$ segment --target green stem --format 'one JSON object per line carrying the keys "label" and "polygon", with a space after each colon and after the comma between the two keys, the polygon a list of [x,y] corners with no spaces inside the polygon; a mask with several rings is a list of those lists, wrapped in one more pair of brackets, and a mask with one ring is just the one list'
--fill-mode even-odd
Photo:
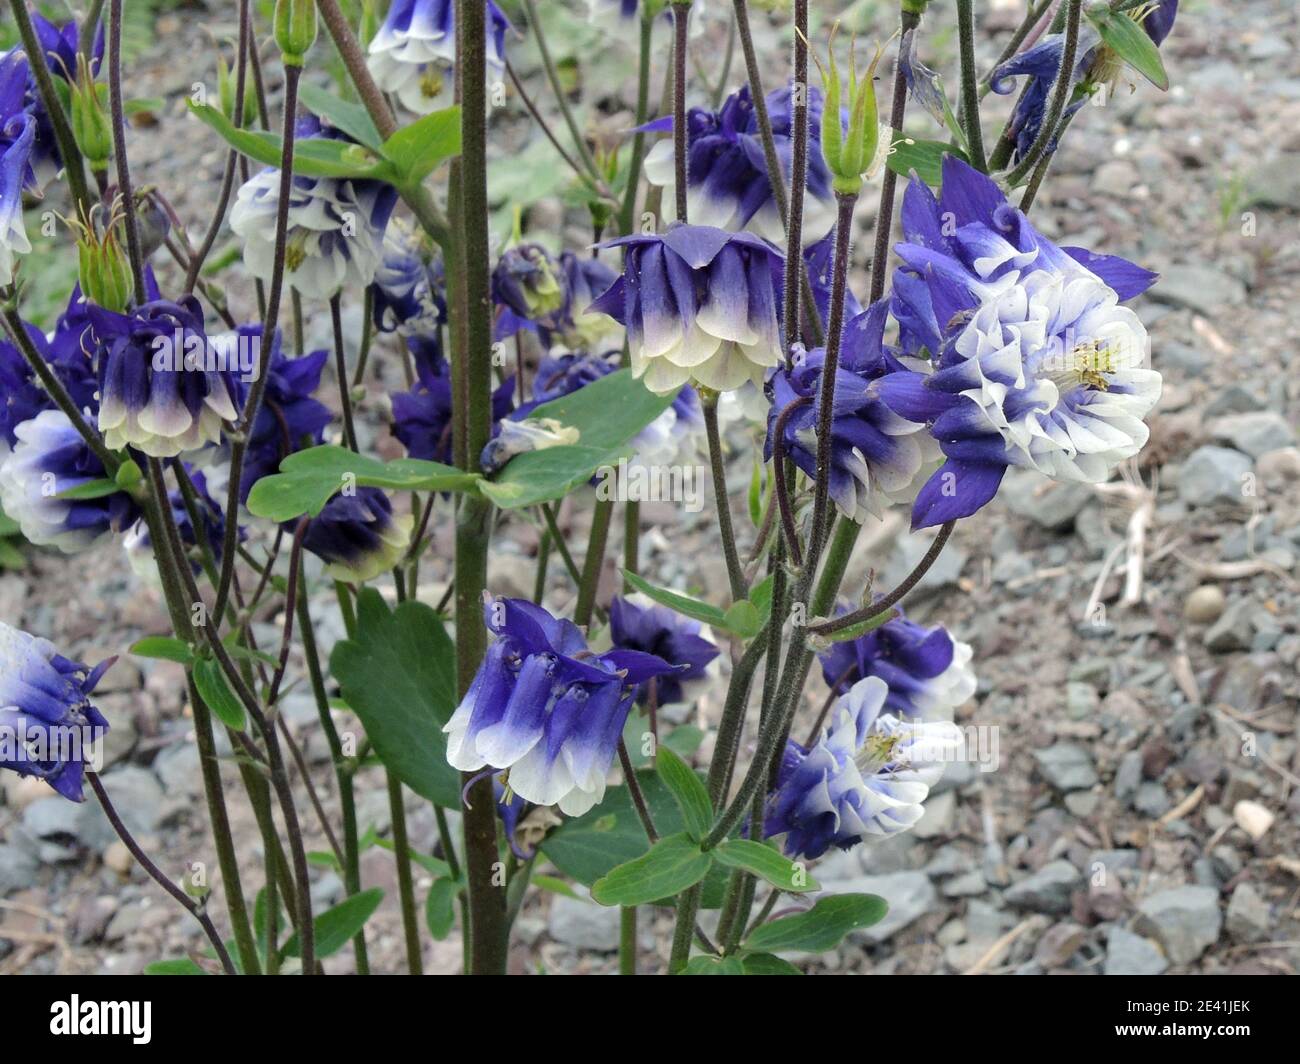
{"label": "green stem", "polygon": [[[646,148],[646,133],[638,132],[633,135],[631,160],[623,203],[619,217],[619,227],[622,235],[630,235],[634,226],[637,195]],[[653,33],[653,20],[643,12],[641,17],[636,115],[636,129],[640,129],[648,119],[651,66],[651,49]]]}
{"label": "green stem", "polygon": [[386,775],[393,835],[394,854],[396,862],[407,959],[408,972],[412,975],[423,974],[422,954],[412,874],[410,850],[401,782],[393,772],[387,770]]}
{"label": "green stem", "polygon": [[634,906],[622,908],[620,912],[619,969],[619,975],[637,975],[637,925],[638,909]]}
{"label": "green stem", "polygon": [[747,598],[748,588],[736,543],[726,482],[726,475],[718,419],[716,393],[702,397],[702,406],[705,423],[718,523],[721,536],[732,601],[739,602]]}
{"label": "green stem", "polygon": [[1060,64],[1047,111],[1034,141],[1017,166],[1008,174],[1007,181],[1009,187],[1015,187],[1031,174],[1043,154],[1047,153],[1052,140],[1056,133],[1071,90],[1079,36],[1082,0],[1066,0],[1062,9],[1065,13],[1065,40]]}
{"label": "green stem", "polygon": [[523,0],[528,23],[533,31],[547,80],[582,161],[592,179],[603,184],[599,168],[579,127],[558,74],[536,7],[534,0]]}
{"label": "green stem", "polygon": [[974,50],[974,37],[975,33],[973,0],[957,0],[961,78],[961,113],[970,161],[977,170],[987,173],[988,167],[983,140],[979,111],[978,74],[976,68]]}
{"label": "green stem", "polygon": [[584,628],[590,625],[595,605],[602,570],[613,509],[613,498],[597,500],[594,508],[587,550],[584,560],[573,623]]}

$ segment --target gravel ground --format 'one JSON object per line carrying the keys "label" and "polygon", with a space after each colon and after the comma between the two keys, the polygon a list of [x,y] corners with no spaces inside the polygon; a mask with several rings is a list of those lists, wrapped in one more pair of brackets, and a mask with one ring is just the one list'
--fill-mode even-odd
{"label": "gravel ground", "polygon": [[[997,501],[960,528],[909,609],[974,644],[981,687],[959,723],[997,728],[997,771],[962,764],[949,771],[914,833],[822,861],[817,876],[830,889],[875,891],[891,902],[890,917],[832,954],[801,959],[813,970],[878,972],[1289,973],[1300,966],[1299,790],[1300,449],[1296,449],[1300,317],[1300,33],[1295,6],[1270,0],[1226,4],[1187,3],[1164,53],[1175,87],[1163,96],[1147,85],[1079,116],[1034,212],[1049,234],[1161,270],[1163,280],[1139,305],[1166,388],[1138,466],[1103,489],[1051,485],[1031,474],[1010,475]],[[0,972],[126,972],[197,947],[196,928],[129,862],[97,810],[51,799],[42,786],[5,774],[0,799]],[[106,781],[131,825],[175,875],[214,864],[179,667],[124,659],[110,672],[100,704],[113,724]],[[27,569],[0,576],[0,617],[54,639],[66,653],[94,662],[167,625],[158,598],[108,548],[70,559],[32,551]],[[183,11],[158,22],[160,49],[136,61],[129,78],[136,95],[167,97],[154,128],[139,131],[135,166],[202,229],[223,153],[181,112],[196,73],[174,64],[175,42],[208,55],[195,15]],[[511,961],[515,971],[600,972],[615,968],[617,913],[580,900],[542,894],[524,906]],[[647,505],[647,565],[660,581],[722,591],[709,515]],[[886,583],[923,552],[899,516],[867,530],[845,587],[856,590],[875,566]],[[376,969],[400,970],[402,957],[393,860],[377,847],[363,857],[364,885],[385,887],[388,899],[369,927]],[[328,756],[309,695],[298,682],[284,708],[328,805]],[[536,534],[525,527],[506,537],[493,560],[493,590],[529,593]],[[259,839],[228,762],[233,820],[251,882],[260,881]],[[384,781],[374,772],[359,779],[361,826],[389,830]],[[665,915],[642,921],[643,965],[663,965],[669,928]],[[425,947],[429,971],[458,971],[462,945],[458,931]],[[420,595],[437,599],[450,549],[449,529],[441,527]],[[361,418],[384,450],[382,363]],[[412,801],[408,812],[414,845],[431,848],[436,834],[428,805]],[[732,485],[747,484],[753,440],[733,425]],[[525,144],[527,125],[514,114],[497,122],[503,155]],[[339,878],[322,868],[312,887],[319,905],[341,898]],[[324,598],[315,606],[325,650],[341,633]],[[1135,518],[1148,522],[1143,556],[1126,545]],[[273,643],[280,617],[259,618],[258,639]],[[718,694],[696,707],[701,724],[717,720]],[[574,542],[585,543],[583,507],[572,508]],[[564,609],[567,590],[557,578],[550,604]],[[558,203],[542,202],[532,216],[562,215]],[[331,971],[351,968],[346,952],[327,962]],[[823,696],[816,680],[807,693],[810,712]]]}

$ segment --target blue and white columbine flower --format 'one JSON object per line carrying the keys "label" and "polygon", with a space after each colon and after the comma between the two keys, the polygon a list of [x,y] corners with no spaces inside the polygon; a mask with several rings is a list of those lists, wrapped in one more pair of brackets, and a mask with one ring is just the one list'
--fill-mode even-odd
{"label": "blue and white columbine flower", "polygon": [[782,258],[769,243],[751,234],[734,233],[708,226],[674,225],[662,235],[633,235],[609,243],[626,249],[624,274],[591,306],[627,327],[632,372],[657,394],[675,392],[691,381],[719,392],[735,389],[750,381],[761,386],[767,370],[780,360],[782,349],[777,306],[782,274]]}
{"label": "blue and white columbine flower", "polygon": [[974,654],[970,645],[954,639],[942,626],[926,627],[906,619],[901,613],[885,624],[853,640],[837,642],[818,655],[824,680],[838,694],[845,694],[863,678],[874,676],[884,680],[889,687],[884,709],[904,719],[951,720],[955,709],[970,699],[976,691],[976,678],[970,663]]}
{"label": "blue and white columbine flower", "polygon": [[394,515],[391,501],[380,488],[358,487],[351,492],[337,495],[327,503],[317,516],[310,518],[302,541],[303,549],[324,561],[326,575],[333,579],[349,583],[364,583],[394,568],[409,548],[413,527],[411,514]]}
{"label": "blue and white columbine flower", "polygon": [[[845,325],[834,394],[829,495],[843,516],[862,524],[869,516],[880,517],[891,503],[910,500],[915,494],[918,476],[937,459],[937,449],[923,427],[896,414],[874,394],[872,383],[888,373],[905,368],[881,343],[888,307],[883,300]],[[803,402],[786,419],[782,442],[784,451],[810,479],[817,474],[817,433],[826,350],[819,348],[809,352],[798,352],[792,368],[780,367],[766,385],[771,398],[765,453],[767,461],[773,457],[776,429],[783,413],[794,403]]]}
{"label": "blue and white columbine flower", "polygon": [[[303,295],[326,300],[346,286],[364,287],[372,282],[381,261],[384,233],[398,194],[389,184],[375,180],[296,176],[291,184],[284,281]],[[268,282],[272,275],[275,253],[275,221],[279,197],[280,171],[266,168],[240,187],[230,215],[230,228],[244,240],[244,263],[254,276]],[[339,131],[324,128],[316,117],[306,116],[298,121],[297,138],[301,141],[319,137],[345,139]]]}
{"label": "blue and white columbine flower", "polygon": [[139,509],[129,494],[120,490],[89,499],[69,499],[59,497],[71,489],[108,477],[105,469],[64,413],[57,409],[46,409],[15,427],[15,445],[0,461],[0,509],[19,524],[26,539],[34,544],[53,546],[68,554],[89,548],[110,534],[123,531],[139,516]]}
{"label": "blue and white columbine flower", "polygon": [[88,700],[97,683],[114,659],[110,659],[93,669],[59,655],[50,641],[30,635],[0,620],[0,768],[16,771],[22,776],[44,779],[58,794],[72,801],[82,802],[84,770],[91,766],[97,745],[109,728],[107,720]]}
{"label": "blue and white columbine flower", "polygon": [[384,234],[381,261],[376,270],[372,287],[374,325],[382,332],[396,331],[401,336],[419,336],[437,343],[440,327],[447,317],[440,261],[434,260],[425,238],[401,218],[392,218]]}
{"label": "blue and white columbine flower", "polygon": [[[455,0],[393,0],[384,22],[369,45],[367,65],[379,88],[396,96],[405,108],[418,114],[430,113],[451,103],[455,79]],[[503,75],[505,63],[505,36],[510,27],[505,15],[491,0],[487,0],[488,70],[498,78]]]}
{"label": "blue and white columbine flower", "polygon": [[507,772],[510,791],[537,805],[557,805],[567,815],[580,816],[603,799],[608,775],[638,686],[649,679],[674,672],[673,667],[654,655],[619,649],[592,654],[581,631],[570,621],[554,618],[544,608],[520,599],[488,599],[485,604],[485,624],[495,638],[461,704],[446,726],[448,763],[459,770]]}
{"label": "blue and white columbine flower", "polygon": [[[718,112],[693,107],[688,113],[688,209],[692,222],[730,230],[746,229],[783,246],[786,233],[772,191],[749,87],[744,87],[729,97]],[[821,238],[835,223],[835,207],[830,178],[820,147],[822,97],[819,89],[808,89],[810,137],[804,231],[809,242]],[[793,160],[793,112],[789,87],[770,92],[766,98],[777,153],[788,182]],[[664,202],[675,212],[675,145],[671,138],[658,141],[645,156],[646,179],[664,189]],[[651,124],[651,130],[672,130],[672,117]]]}
{"label": "blue and white columbine flower", "polygon": [[1118,463],[1137,454],[1149,436],[1143,420],[1160,396],[1161,375],[1145,366],[1148,336],[1136,313],[1119,303],[1142,293],[1157,276],[1121,258],[1056,246],[1038,233],[991,179],[951,156],[945,156],[940,199],[915,177],[906,191],[902,215],[905,241],[895,248],[903,263],[894,276],[892,303],[904,354],[930,360],[932,372],[893,372],[871,385],[901,417],[927,424],[948,460],[920,490],[913,509],[913,528],[932,526],[972,514],[992,498],[1009,464],[1033,468],[1055,479],[1094,483],[1104,481]]}
{"label": "blue and white columbine flower", "polygon": [[162,300],[151,301],[125,315],[91,304],[87,309],[96,350],[100,387],[99,427],[110,450],[132,446],[152,457],[167,458],[220,441],[223,422],[237,419],[235,375],[222,367],[205,333],[202,310],[194,296],[186,296],[179,303]]}
{"label": "blue and white columbine flower", "polygon": [[[27,361],[14,345],[0,337],[0,456],[17,443],[15,432],[18,425],[55,405]],[[92,411],[97,408],[98,383],[90,355],[80,347],[80,336],[71,332],[72,305],[49,339],[33,325],[25,326],[29,339],[67,391],[79,410]]]}
{"label": "blue and white columbine flower", "polygon": [[882,711],[889,691],[884,681],[872,676],[859,682],[836,702],[830,724],[809,748],[788,740],[774,788],[768,796],[764,832],[766,838],[785,834],[784,851],[792,858],[816,859],[833,846],[846,850],[869,837],[886,837],[911,828],[922,816],[924,800],[961,744],[961,735],[952,722],[908,723]]}

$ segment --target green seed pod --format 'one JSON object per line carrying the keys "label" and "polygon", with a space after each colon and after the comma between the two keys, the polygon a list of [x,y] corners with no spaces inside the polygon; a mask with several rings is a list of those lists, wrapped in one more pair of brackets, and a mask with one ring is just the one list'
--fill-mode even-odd
{"label": "green seed pod", "polygon": [[277,0],[274,13],[274,36],[282,55],[283,62],[288,66],[303,66],[306,54],[315,43],[318,30],[315,0]]}
{"label": "green seed pod", "polygon": [[71,126],[77,146],[94,171],[105,171],[112,153],[112,135],[109,120],[85,55],[78,55],[78,71],[76,79],[70,89]]}

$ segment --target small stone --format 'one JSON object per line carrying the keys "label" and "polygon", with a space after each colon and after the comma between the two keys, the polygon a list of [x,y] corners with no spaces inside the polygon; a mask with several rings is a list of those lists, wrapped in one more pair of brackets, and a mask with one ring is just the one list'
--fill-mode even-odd
{"label": "small stone", "polygon": [[1084,820],[1095,812],[1100,802],[1100,795],[1094,791],[1073,791],[1064,795],[1063,802],[1072,815]]}
{"label": "small stone", "polygon": [[548,921],[548,933],[553,940],[577,949],[609,952],[619,949],[620,909],[601,906],[589,901],[578,900],[557,894],[552,900]]}
{"label": "small stone", "polygon": [[34,855],[21,847],[0,842],[0,896],[27,889],[35,883],[39,870],[39,863]]}
{"label": "small stone", "polygon": [[1226,605],[1226,596],[1219,586],[1211,584],[1196,587],[1188,596],[1184,604],[1184,616],[1187,621],[1194,624],[1211,624],[1221,616]]}
{"label": "small stone", "polygon": [[1142,780],[1143,770],[1142,751],[1134,750],[1124,754],[1116,771],[1113,787],[1116,798],[1125,801],[1135,794]]}
{"label": "small stone", "polygon": [[1223,916],[1218,904],[1218,893],[1214,888],[1205,886],[1183,886],[1160,891],[1144,899],[1139,906],[1135,929],[1156,938],[1172,964],[1188,964],[1195,960],[1216,941],[1222,928]]}
{"label": "small stone", "polygon": [[1148,294],[1153,301],[1199,311],[1246,302],[1246,285],[1228,273],[1207,265],[1191,264],[1176,264],[1162,272],[1159,283],[1152,288]]}
{"label": "small stone", "polygon": [[1033,751],[1040,772],[1050,785],[1061,791],[1087,790],[1099,782],[1091,755],[1084,747],[1070,743],[1059,743],[1045,749]]}
{"label": "small stone", "polygon": [[1066,694],[1067,714],[1072,720],[1079,721],[1093,719],[1100,706],[1100,696],[1095,687],[1088,683],[1076,681],[1067,682]]}
{"label": "small stone", "polygon": [[1241,452],[1220,446],[1206,445],[1194,450],[1182,464],[1178,476],[1178,492],[1181,499],[1190,506],[1210,506],[1218,503],[1243,504],[1244,477],[1254,468],[1251,459]]}
{"label": "small stone", "polygon": [[1067,921],[1054,925],[1046,931],[1036,946],[1034,956],[1036,961],[1045,968],[1057,968],[1067,963],[1075,954],[1087,939],[1088,931],[1079,924]]}
{"label": "small stone", "polygon": [[115,840],[104,850],[103,861],[106,867],[121,876],[128,876],[131,870],[134,859],[125,844],[120,840]]}
{"label": "small stone", "polygon": [[1258,842],[1269,831],[1276,817],[1269,809],[1257,802],[1242,799],[1236,803],[1233,809],[1233,816],[1236,823],[1253,841]]}
{"label": "small stone", "polygon": [[1084,879],[1071,862],[1056,859],[1029,876],[1012,884],[1004,893],[1005,902],[1014,907],[1047,914],[1066,913],[1070,911],[1072,893],[1084,887]]}
{"label": "small stone", "polygon": [[1256,467],[1260,477],[1266,480],[1283,480],[1292,481],[1300,479],[1300,448],[1286,447],[1281,449],[1267,452],[1258,457]]}
{"label": "small stone", "polygon": [[1242,598],[1231,604],[1219,619],[1204,632],[1204,642],[1207,649],[1215,653],[1245,650],[1250,648],[1255,632],[1253,615],[1259,608],[1258,604],[1249,598]]}
{"label": "small stone", "polygon": [[1073,482],[1053,480],[1033,470],[1012,469],[1004,478],[1000,493],[1012,512],[1033,522],[1042,528],[1053,531],[1065,531],[1072,527],[1076,516],[1095,495],[1086,485]]}
{"label": "small stone", "polygon": [[928,839],[947,835],[951,832],[956,812],[956,792],[949,791],[932,797],[925,803],[922,818],[912,827],[912,832],[917,838]]}
{"label": "small stone", "polygon": [[1133,804],[1135,810],[1152,819],[1158,818],[1170,808],[1171,803],[1167,792],[1163,784],[1157,781],[1149,781],[1141,784],[1134,797]]}
{"label": "small stone", "polygon": [[947,897],[955,898],[979,896],[987,892],[988,884],[982,872],[978,870],[970,872],[957,876],[945,882],[942,888],[942,893]]}
{"label": "small stone", "polygon": [[1257,459],[1263,454],[1293,445],[1295,441],[1295,431],[1280,414],[1268,409],[1251,412],[1228,415],[1214,420],[1209,426],[1210,434],[1216,442],[1222,443]]}
{"label": "small stone", "polygon": [[1268,937],[1270,930],[1270,908],[1253,885],[1247,882],[1237,884],[1232,894],[1226,912],[1226,928],[1230,937],[1239,942],[1250,943],[1262,941]]}
{"label": "small stone", "polygon": [[49,796],[31,803],[23,812],[23,827],[35,838],[46,840],[63,841],[79,836],[81,821],[81,807],[59,796]]}
{"label": "small stone", "polygon": [[1125,976],[1142,975],[1161,975],[1168,967],[1168,961],[1157,945],[1149,939],[1133,933],[1117,925],[1111,929],[1107,946],[1107,954],[1103,969],[1105,975]]}

